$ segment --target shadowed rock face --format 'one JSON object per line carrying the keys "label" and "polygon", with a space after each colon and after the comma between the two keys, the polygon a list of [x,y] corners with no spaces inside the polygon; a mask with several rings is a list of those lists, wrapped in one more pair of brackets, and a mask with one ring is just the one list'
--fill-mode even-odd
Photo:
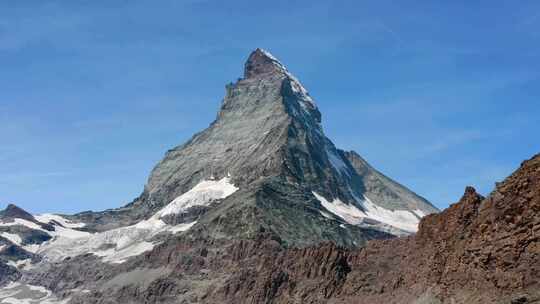
{"label": "shadowed rock face", "polygon": [[0,219],[7,220],[15,218],[19,218],[28,220],[34,222],[35,220],[33,216],[24,210],[13,204],[8,204],[8,205],[5,210],[0,211]]}
{"label": "shadowed rock face", "polygon": [[17,270],[16,268],[9,265],[8,265],[2,261],[0,261],[0,286],[3,286],[9,282],[14,281],[16,281],[20,279],[21,275]]}

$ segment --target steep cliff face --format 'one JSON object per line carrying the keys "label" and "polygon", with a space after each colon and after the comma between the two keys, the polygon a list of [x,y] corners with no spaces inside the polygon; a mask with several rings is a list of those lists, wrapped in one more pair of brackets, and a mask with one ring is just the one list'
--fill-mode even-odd
{"label": "steep cliff face", "polygon": [[239,190],[199,216],[199,222],[191,231],[212,237],[251,238],[260,230],[271,232],[288,244],[307,245],[325,241],[332,241],[349,246],[362,245],[367,239],[386,237],[384,233],[401,235],[414,232],[421,217],[437,211],[429,202],[375,170],[355,153],[340,151],[324,134],[321,122],[321,114],[309,93],[281,62],[264,50],[257,49],[249,57],[245,65],[244,77],[226,88],[226,93],[216,120],[205,130],[197,134],[186,143],[167,152],[166,156],[152,171],[142,195],[126,207],[105,212],[80,214],[75,217],[87,223],[87,228],[102,231],[136,223],[151,216],[203,181],[227,177]]}

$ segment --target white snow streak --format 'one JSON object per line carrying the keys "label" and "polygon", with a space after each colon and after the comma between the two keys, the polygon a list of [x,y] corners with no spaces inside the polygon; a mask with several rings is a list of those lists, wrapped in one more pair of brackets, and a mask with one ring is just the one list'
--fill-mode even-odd
{"label": "white snow streak", "polygon": [[25,268],[31,264],[31,259],[22,259],[24,260],[12,261],[8,261],[8,264],[16,268],[19,268],[21,266],[25,267]]}
{"label": "white snow streak", "polygon": [[67,228],[81,228],[85,226],[87,224],[81,223],[77,223],[55,214],[42,214],[40,215],[35,215],[34,218],[43,223],[50,223],[51,221],[55,221],[63,226]]}
{"label": "white snow streak", "polygon": [[[288,69],[275,57],[270,53],[264,49],[260,49],[263,54],[272,60],[273,64],[277,66],[291,79],[292,87],[293,91],[301,96],[303,100],[309,103],[314,107],[314,102],[308,92],[298,79],[288,71]],[[305,109],[305,104],[300,103],[303,108]]]}
{"label": "white snow streak", "polygon": [[69,256],[75,256],[87,253],[92,253],[103,258],[103,262],[116,263],[123,263],[130,257],[139,255],[152,249],[156,244],[152,242],[152,238],[159,234],[168,232],[173,233],[189,229],[195,222],[173,226],[168,225],[159,219],[153,217],[133,225],[119,228],[99,233],[91,234],[85,237],[74,239],[62,238],[49,244],[46,243],[39,251],[48,259],[54,261],[61,260]]}
{"label": "white snow streak", "polygon": [[8,232],[2,232],[1,234],[0,232],[0,236],[6,239],[7,239],[13,243],[17,245],[20,245],[22,242],[22,240],[20,236],[16,234],[6,233]]}
{"label": "white snow streak", "polygon": [[341,174],[343,174],[350,175],[348,166],[347,165],[343,160],[341,156],[335,150],[331,149],[327,149],[327,152],[328,158],[332,166]]}
{"label": "white snow streak", "polygon": [[414,213],[421,218],[426,216],[427,214],[421,210],[420,209],[417,209],[413,210]]}
{"label": "white snow streak", "polygon": [[25,226],[31,229],[40,230],[42,230],[41,226],[40,226],[33,222],[29,221],[25,219],[18,218],[14,218],[12,222],[0,222],[0,226],[5,226],[3,227],[10,226],[14,226],[18,225]]}
{"label": "white snow streak", "polygon": [[239,189],[230,182],[229,176],[218,181],[210,180],[203,180],[193,188],[175,199],[170,203],[151,217],[136,224],[76,238],[63,237],[51,242],[46,243],[39,251],[48,259],[54,261],[61,260],[69,256],[75,256],[87,253],[92,253],[101,257],[104,262],[113,263],[123,263],[130,257],[136,256],[153,249],[156,244],[152,238],[161,233],[176,233],[190,229],[197,222],[184,223],[173,226],[166,224],[161,218],[166,215],[181,213],[194,206],[206,206],[215,200],[225,198]]}
{"label": "white snow streak", "polygon": [[69,299],[60,300],[52,294],[52,292],[41,286],[28,285],[15,282],[13,282],[0,289],[0,303],[3,304],[63,304],[68,303]]}
{"label": "white snow streak", "polygon": [[405,210],[391,210],[383,208],[374,204],[368,197],[364,196],[363,206],[366,210],[367,217],[400,229],[410,232],[416,232],[418,228],[419,219],[415,214],[409,211]]}
{"label": "white snow streak", "polygon": [[354,204],[346,204],[339,199],[335,199],[331,202],[330,202],[322,196],[314,192],[313,191],[314,196],[319,200],[322,206],[332,213],[338,216],[350,224],[355,225],[362,223],[364,219],[371,219],[408,232],[417,232],[420,214],[423,214],[423,212],[416,210],[412,212],[405,210],[391,210],[378,206],[371,201],[368,197],[364,196],[364,201],[355,196],[356,202],[366,211],[364,211]]}
{"label": "white snow streak", "polygon": [[315,192],[313,192],[316,198],[320,201],[321,205],[325,208],[330,212],[336,215],[344,220],[348,223],[354,225],[361,223],[362,219],[367,216],[363,213],[360,209],[353,205],[344,203],[340,200],[336,199],[330,202],[320,195]]}
{"label": "white snow streak", "polygon": [[325,217],[326,218],[330,219],[334,219],[330,214],[321,210],[322,211],[319,211],[321,215]]}
{"label": "white snow streak", "polygon": [[[30,221],[18,218],[8,223],[0,223],[0,226],[10,226],[19,225],[50,234],[52,239],[39,245],[29,245],[22,247],[29,251],[42,254],[46,260],[57,261],[82,254],[91,253],[101,257],[104,262],[115,263],[123,263],[130,257],[138,255],[150,250],[155,246],[154,237],[161,233],[178,233],[189,229],[197,222],[184,223],[172,226],[165,223],[161,218],[166,215],[181,213],[194,206],[207,206],[216,200],[225,198],[238,190],[230,181],[230,175],[218,181],[212,180],[203,180],[192,189],[178,197],[151,217],[136,224],[94,234],[74,229],[84,227],[85,223],[76,223],[58,215],[50,214],[45,214],[34,216],[38,221],[52,224],[56,231],[47,231],[37,224]],[[1,236],[18,245],[23,242],[19,235],[2,232]]]}
{"label": "white snow streak", "polygon": [[[54,225],[55,231],[50,231],[46,230],[37,224],[28,220],[19,218],[15,218],[12,222],[4,223],[6,222],[0,222],[0,226],[17,226],[17,225],[26,227],[30,229],[37,230],[41,231],[50,235],[53,239],[49,241],[49,243],[59,238],[77,239],[83,237],[90,235],[90,233]],[[4,232],[1,235],[18,245],[22,245],[22,240],[20,236],[15,234],[12,234]],[[41,246],[37,244],[30,244],[22,247],[27,251],[35,253]]]}
{"label": "white snow streak", "polygon": [[210,180],[205,180],[201,182],[189,191],[179,196],[156,214],[155,216],[162,217],[166,215],[182,213],[191,207],[198,206],[207,206],[213,201],[225,198],[232,194],[238,190],[230,181],[230,177],[225,177],[218,181]]}

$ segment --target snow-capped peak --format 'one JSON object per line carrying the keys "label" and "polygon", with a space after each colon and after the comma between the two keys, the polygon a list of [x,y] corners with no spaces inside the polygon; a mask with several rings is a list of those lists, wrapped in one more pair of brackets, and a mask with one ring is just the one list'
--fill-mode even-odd
{"label": "snow-capped peak", "polygon": [[309,103],[311,107],[315,107],[315,103],[305,88],[297,78],[293,74],[289,72],[285,65],[269,52],[261,48],[257,48],[249,57],[246,63],[245,76],[247,78],[253,77],[257,75],[263,75],[270,72],[279,72],[286,76],[290,81],[293,92],[298,95],[300,100]]}

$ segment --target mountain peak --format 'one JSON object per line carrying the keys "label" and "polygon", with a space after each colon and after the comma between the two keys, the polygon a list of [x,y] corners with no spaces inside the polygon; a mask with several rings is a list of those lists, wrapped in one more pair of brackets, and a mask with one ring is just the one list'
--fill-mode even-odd
{"label": "mountain peak", "polygon": [[285,73],[287,70],[283,64],[275,57],[269,52],[260,48],[258,48],[249,55],[248,59],[245,64],[244,78],[251,78],[270,73],[277,72]]}
{"label": "mountain peak", "polygon": [[20,218],[29,220],[33,220],[33,216],[29,213],[21,208],[13,204],[8,204],[8,205],[5,210],[0,211],[0,218]]}

